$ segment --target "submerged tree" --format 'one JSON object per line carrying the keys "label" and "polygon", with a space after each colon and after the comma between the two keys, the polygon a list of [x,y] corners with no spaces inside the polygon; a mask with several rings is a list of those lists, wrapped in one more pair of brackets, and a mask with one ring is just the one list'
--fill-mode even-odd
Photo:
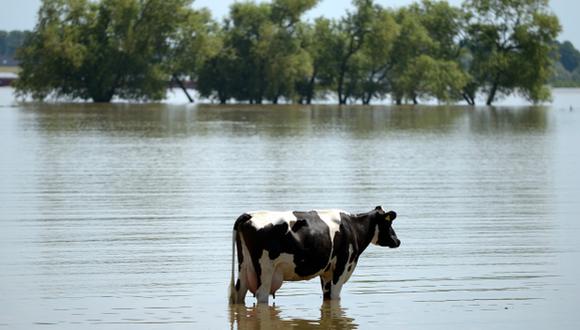
{"label": "submerged tree", "polygon": [[[373,99],[390,96],[397,104],[435,98],[442,103],[463,99],[473,105],[478,94],[485,93],[489,105],[499,96],[516,92],[536,103],[551,96],[545,85],[550,76],[556,37],[560,29],[557,18],[549,11],[548,0],[465,0],[463,9],[449,5],[448,1],[422,0],[396,10],[384,8],[373,0],[352,0],[352,8],[340,19],[317,18],[313,21],[302,20],[304,13],[314,7],[320,0],[274,0],[267,2],[242,1],[233,3],[228,17],[220,24],[213,21],[209,11],[191,9],[192,0],[43,0],[38,22],[19,53],[22,70],[16,86],[17,93],[43,99],[49,96],[108,102],[114,97],[136,100],[155,100],[163,98],[170,81],[177,83],[187,93],[185,80],[193,82],[201,96],[225,102],[232,99],[254,103],[287,101],[309,103],[317,97],[334,94],[340,104],[355,102],[370,104]],[[572,46],[566,43],[560,50],[564,67],[558,67],[570,77],[578,71],[578,62]],[[0,51],[6,47],[0,32]]]}
{"label": "submerged tree", "polygon": [[17,93],[21,95],[30,95],[35,99],[43,99],[49,96],[86,99],[90,99],[96,102],[110,102],[114,96],[135,100],[157,100],[164,97],[171,72],[171,47],[176,44],[177,33],[181,25],[189,23],[191,0],[104,0],[95,2],[87,0],[44,0],[38,14],[38,22],[34,30],[21,49],[18,56],[22,70],[16,86]]}
{"label": "submerged tree", "polygon": [[467,30],[469,35],[467,45],[472,57],[469,64],[469,72],[474,79],[470,92],[472,99],[478,89],[487,95],[486,105],[491,105],[496,99],[499,93],[508,95],[515,90],[533,102],[539,102],[550,98],[550,90],[545,86],[552,74],[552,63],[550,55],[554,48],[555,40],[561,29],[557,17],[550,12],[547,0],[467,0],[464,5],[468,13],[467,20]]}
{"label": "submerged tree", "polygon": [[303,29],[303,24],[300,19],[304,12],[316,5],[318,0],[275,0],[271,3],[236,2],[230,8],[230,15],[225,21],[220,33],[221,41],[221,49],[213,57],[209,58],[201,72],[198,82],[202,96],[217,97],[222,103],[233,97],[238,100],[259,104],[267,100],[277,104],[281,97],[290,100],[297,96],[296,85],[305,77],[310,75],[312,70],[310,54],[302,47],[300,34]]}

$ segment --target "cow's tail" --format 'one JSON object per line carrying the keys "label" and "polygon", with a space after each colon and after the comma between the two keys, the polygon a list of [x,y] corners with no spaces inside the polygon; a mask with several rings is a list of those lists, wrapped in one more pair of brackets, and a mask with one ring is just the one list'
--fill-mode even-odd
{"label": "cow's tail", "polygon": [[236,300],[237,293],[234,284],[235,270],[234,272],[235,265],[236,241],[237,231],[234,227],[232,238],[232,246],[231,267],[231,274],[229,300],[230,304],[235,304],[237,299]]}
{"label": "cow's tail", "polygon": [[239,226],[250,219],[251,219],[251,215],[244,213],[237,219],[234,225],[232,239],[232,249],[231,266],[231,270],[230,291],[229,298],[230,304],[238,303],[238,293],[234,283],[235,273],[236,248],[236,242],[237,244]]}

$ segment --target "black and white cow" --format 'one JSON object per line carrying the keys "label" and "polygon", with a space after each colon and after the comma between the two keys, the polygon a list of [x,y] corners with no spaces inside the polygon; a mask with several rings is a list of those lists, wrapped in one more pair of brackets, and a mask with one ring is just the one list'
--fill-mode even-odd
{"label": "black and white cow", "polygon": [[[353,214],[339,210],[324,210],[304,212],[279,212],[261,211],[242,214],[235,222],[233,233],[232,252],[232,269],[230,289],[230,303],[243,303],[248,290],[255,294],[259,303],[268,303],[269,295],[275,296],[275,292],[280,288],[284,280],[289,281],[308,280],[320,276],[324,299],[339,299],[342,287],[352,274],[362,253],[371,243],[392,248],[397,248],[401,244],[391,224],[397,215],[394,211],[385,212],[379,205],[369,213]],[[236,247],[238,259],[238,278],[234,285],[234,258]]]}

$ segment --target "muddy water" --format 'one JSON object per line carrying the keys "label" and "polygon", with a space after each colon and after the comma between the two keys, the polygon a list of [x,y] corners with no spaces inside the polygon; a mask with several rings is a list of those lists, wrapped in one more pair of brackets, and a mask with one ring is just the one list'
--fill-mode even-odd
{"label": "muddy water", "polygon": [[[51,328],[58,329],[146,329],[307,328],[361,329],[396,327],[403,329],[496,328],[509,329],[574,328],[578,325],[580,224],[580,108],[570,110],[568,104],[580,104],[579,94],[569,91],[560,96],[561,105],[549,107],[470,108],[460,107],[350,107],[115,105],[21,105],[0,107],[0,328],[15,329]],[[245,306],[228,307],[227,297],[231,260],[231,225],[239,213],[254,209],[305,210],[316,208],[340,208],[355,212],[365,212],[378,205],[398,212],[395,227],[403,246],[395,250],[369,246],[347,286],[340,303],[322,303],[319,281],[285,283],[271,306],[254,306],[250,295]]]}

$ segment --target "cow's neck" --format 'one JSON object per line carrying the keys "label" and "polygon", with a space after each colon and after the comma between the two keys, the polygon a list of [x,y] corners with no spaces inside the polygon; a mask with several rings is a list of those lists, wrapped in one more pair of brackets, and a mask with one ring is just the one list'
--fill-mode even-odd
{"label": "cow's neck", "polygon": [[354,215],[351,222],[353,228],[356,232],[355,236],[359,250],[359,255],[369,246],[371,242],[374,235],[375,230],[377,230],[371,213],[366,213]]}

